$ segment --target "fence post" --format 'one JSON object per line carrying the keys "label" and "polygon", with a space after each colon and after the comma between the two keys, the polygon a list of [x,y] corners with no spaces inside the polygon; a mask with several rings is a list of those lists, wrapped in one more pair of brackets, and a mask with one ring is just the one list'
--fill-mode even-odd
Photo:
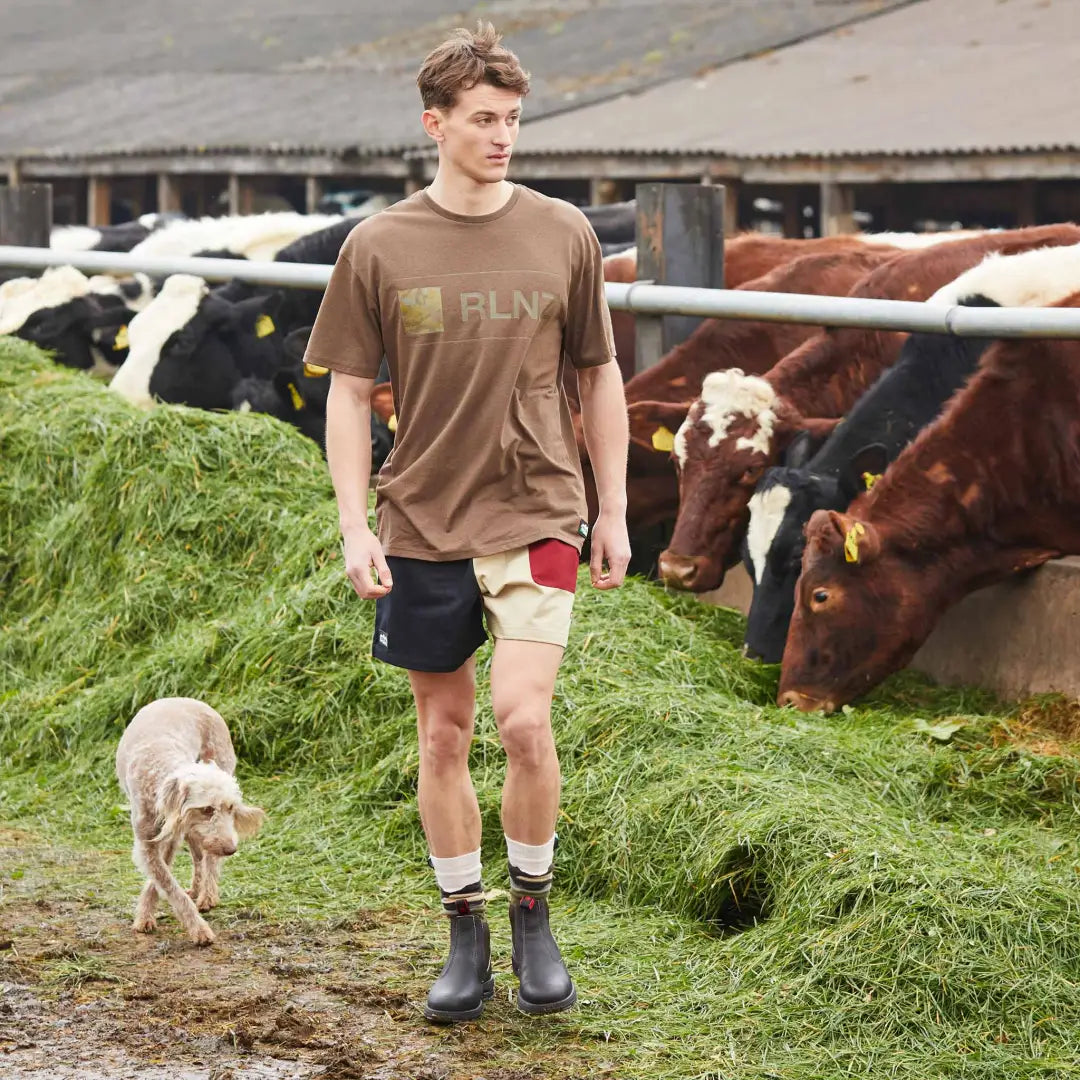
{"label": "fence post", "polygon": [[[658,284],[720,288],[724,286],[723,264],[725,187],[721,185],[662,183],[637,184],[637,278]],[[652,366],[673,347],[687,338],[703,320],[690,316],[638,316],[635,320],[636,353],[635,371],[640,372]]]}
{"label": "fence post", "polygon": [[52,185],[47,184],[25,184],[0,188],[0,244],[5,245],[49,248],[53,214],[52,205]]}

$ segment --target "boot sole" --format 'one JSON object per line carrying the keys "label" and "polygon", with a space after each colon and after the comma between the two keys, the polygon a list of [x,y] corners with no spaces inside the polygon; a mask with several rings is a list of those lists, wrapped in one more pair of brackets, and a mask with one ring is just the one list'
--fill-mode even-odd
{"label": "boot sole", "polygon": [[494,993],[494,975],[483,985],[481,1004],[474,1009],[454,1012],[433,1009],[425,1005],[423,1013],[427,1020],[438,1023],[451,1023],[462,1022],[476,1019],[480,1017],[483,1011],[485,1002],[491,999]]}
{"label": "boot sole", "polygon": [[519,1011],[531,1015],[544,1015],[564,1011],[574,1006],[577,1000],[576,988],[575,987],[567,997],[559,1001],[547,1003],[533,1003],[523,999],[519,991],[517,996],[516,1005]]}

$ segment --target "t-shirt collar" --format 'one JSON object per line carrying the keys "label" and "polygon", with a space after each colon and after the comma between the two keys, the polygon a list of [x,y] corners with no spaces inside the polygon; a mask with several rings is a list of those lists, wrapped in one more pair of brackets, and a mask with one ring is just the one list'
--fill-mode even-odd
{"label": "t-shirt collar", "polygon": [[480,215],[464,215],[453,212],[443,207],[430,197],[427,188],[421,190],[419,194],[425,206],[440,216],[453,221],[469,224],[478,224],[496,220],[504,216],[511,211],[518,200],[521,190],[520,185],[514,184],[511,195],[499,209],[491,213]]}

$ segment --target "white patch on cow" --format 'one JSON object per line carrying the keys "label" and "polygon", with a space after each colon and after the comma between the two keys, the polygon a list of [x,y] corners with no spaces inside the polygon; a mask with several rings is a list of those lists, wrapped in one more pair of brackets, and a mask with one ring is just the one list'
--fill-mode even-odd
{"label": "white patch on cow", "polygon": [[860,233],[850,234],[852,238],[867,244],[892,246],[906,250],[921,250],[941,243],[967,239],[985,234],[983,230],[953,230],[942,232],[917,233],[903,232]]}
{"label": "white patch on cow", "polygon": [[725,437],[733,421],[740,416],[757,421],[757,428],[752,438],[740,437],[736,448],[751,448],[767,453],[776,419],[774,408],[777,398],[772,386],[763,378],[745,375],[741,369],[733,368],[708,374],[703,382],[701,400],[703,406],[700,419],[712,429],[708,445],[713,448]]}
{"label": "white patch on cow", "polygon": [[33,277],[12,278],[0,284],[0,310],[5,301],[28,292],[37,287],[40,279]]}
{"label": "white patch on cow", "polygon": [[250,401],[244,400],[241,404],[236,411],[243,413],[247,413],[252,411],[252,406]]}
{"label": "white patch on cow", "polygon": [[101,240],[102,233],[98,229],[87,226],[76,225],[53,228],[50,234],[50,248],[54,250],[72,252],[85,251],[94,247]]}
{"label": "white patch on cow", "polygon": [[114,376],[118,369],[118,365],[109,362],[102,351],[96,345],[90,344],[90,352],[94,362],[92,368],[90,369],[92,373],[110,377]]}
{"label": "white patch on cow", "polygon": [[790,489],[783,484],[777,484],[763,492],[755,492],[749,503],[750,516],[747,535],[748,552],[756,583],[761,584],[768,554],[775,539],[792,496]]}
{"label": "white patch on cow", "polygon": [[34,312],[44,309],[57,307],[77,297],[85,295],[89,290],[89,280],[79,271],[70,265],[47,269],[39,279],[26,279],[34,283],[29,287],[11,288],[3,294],[0,304],[0,335],[16,333]]}
{"label": "white patch on cow", "polygon": [[121,296],[121,292],[119,284],[116,279],[108,275],[95,275],[88,280],[88,291],[95,294]]}
{"label": "white patch on cow", "polygon": [[306,215],[292,212],[172,221],[151,234],[133,248],[131,254],[150,257],[183,256],[206,250],[225,250],[253,261],[271,260],[280,250],[300,237],[327,227],[343,220],[341,215]]}
{"label": "white patch on cow", "polygon": [[129,354],[110,384],[109,388],[135,404],[148,405],[153,403],[149,388],[151,377],[160,357],[161,348],[171,335],[189,322],[197,312],[202,299],[210,290],[203,279],[189,275],[172,275],[166,281],[161,291],[151,304],[133,318],[128,326]]}
{"label": "white patch on cow", "polygon": [[138,283],[140,289],[138,293],[134,295],[123,293],[126,306],[133,311],[140,312],[148,306],[155,296],[155,286],[153,281],[147,274],[140,272],[135,272],[133,276],[134,281]]}
{"label": "white patch on cow", "polygon": [[926,303],[948,306],[958,304],[962,299],[981,295],[1004,307],[1041,307],[1053,305],[1080,290],[1080,245],[1041,248],[1013,255],[989,254],[978,264],[965,272],[931,296]]}

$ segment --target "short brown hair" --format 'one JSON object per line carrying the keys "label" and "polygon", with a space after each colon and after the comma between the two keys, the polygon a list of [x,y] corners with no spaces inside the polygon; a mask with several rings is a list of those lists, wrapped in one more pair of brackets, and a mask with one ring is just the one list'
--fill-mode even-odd
{"label": "short brown hair", "polygon": [[417,76],[417,82],[425,108],[452,108],[458,92],[470,89],[481,82],[514,91],[523,97],[528,93],[530,77],[514,53],[500,44],[501,38],[492,24],[480,20],[475,33],[463,28],[456,29],[451,36],[426,57]]}

